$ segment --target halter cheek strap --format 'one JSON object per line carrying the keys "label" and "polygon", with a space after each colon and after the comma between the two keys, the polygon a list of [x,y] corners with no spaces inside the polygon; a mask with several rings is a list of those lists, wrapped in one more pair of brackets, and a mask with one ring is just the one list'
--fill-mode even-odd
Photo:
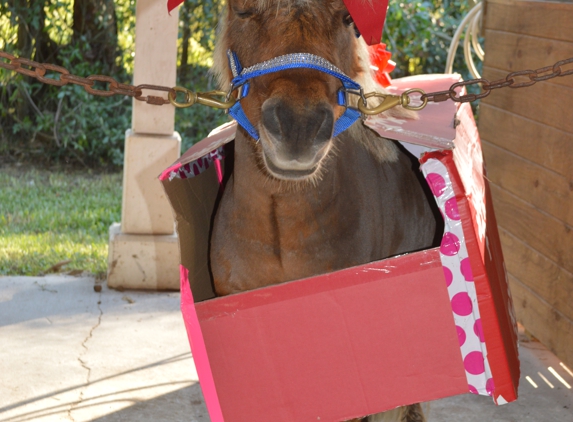
{"label": "halter cheek strap", "polygon": [[235,52],[228,51],[229,64],[234,77],[231,83],[231,92],[240,88],[238,101],[229,109],[229,113],[255,140],[259,141],[259,134],[244,112],[240,100],[249,94],[250,80],[256,77],[285,70],[301,68],[313,69],[326,73],[339,79],[343,87],[338,91],[337,100],[339,105],[345,107],[345,112],[335,122],[333,136],[336,136],[351,126],[360,116],[360,112],[348,106],[347,93],[359,93],[362,87],[346,75],[338,68],[324,58],[308,53],[297,53],[280,56],[244,69],[241,65]]}

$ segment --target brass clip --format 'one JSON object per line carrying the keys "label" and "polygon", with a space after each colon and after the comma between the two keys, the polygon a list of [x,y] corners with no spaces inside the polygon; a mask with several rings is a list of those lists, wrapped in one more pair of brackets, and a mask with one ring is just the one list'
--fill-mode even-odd
{"label": "brass clip", "polygon": [[[406,109],[417,111],[422,109],[427,105],[427,100],[423,95],[425,91],[415,88],[417,89],[411,89],[406,91],[399,96],[397,95],[386,94],[375,92],[364,94],[363,101],[358,103],[358,108],[360,112],[366,115],[374,115],[379,114],[392,108],[400,105]],[[411,100],[409,95],[415,92],[422,94],[422,103],[417,106],[410,105]],[[373,97],[382,98],[383,102],[377,106],[372,108],[368,108],[367,99]]]}
{"label": "brass clip", "polygon": [[[226,110],[230,108],[236,103],[236,99],[232,97],[227,95],[227,92],[215,90],[203,93],[197,93],[197,103],[208,106],[213,108],[222,109]],[[218,96],[225,98],[224,102],[213,97]]]}
{"label": "brass clip", "polygon": [[[374,115],[379,114],[401,104],[402,100],[401,96],[392,95],[388,94],[384,94],[376,92],[371,92],[363,95],[363,101],[358,101],[358,107],[359,111],[365,115]],[[368,108],[367,99],[373,97],[382,98],[383,102],[377,106],[373,108]]]}
{"label": "brass clip", "polygon": [[[171,91],[168,97],[171,104],[178,108],[184,108],[189,107],[197,103],[214,108],[221,109],[228,109],[234,105],[236,101],[233,97],[227,98],[223,101],[215,98],[217,96],[227,97],[227,93],[223,91],[212,91],[201,93],[196,93],[182,87],[174,87],[173,89],[174,95]],[[185,97],[183,102],[179,102],[175,99],[178,92],[184,93]]]}
{"label": "brass clip", "polygon": [[[409,110],[418,111],[423,109],[427,105],[428,101],[427,97],[425,95],[425,91],[419,88],[415,88],[406,91],[401,94],[401,105],[405,108]],[[417,106],[410,105],[411,100],[409,95],[413,93],[421,93],[421,104]]]}

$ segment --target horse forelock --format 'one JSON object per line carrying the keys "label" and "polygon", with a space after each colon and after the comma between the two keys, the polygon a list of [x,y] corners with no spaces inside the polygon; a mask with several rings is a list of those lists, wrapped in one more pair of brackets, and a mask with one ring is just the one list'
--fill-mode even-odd
{"label": "horse forelock", "polygon": [[[264,9],[272,7],[294,7],[304,5],[308,5],[312,3],[325,3],[325,0],[253,0],[253,1],[259,9]],[[372,4],[373,0],[361,0],[366,4]]]}
{"label": "horse forelock", "polygon": [[[212,72],[216,77],[219,83],[220,89],[227,89],[230,85],[231,73],[230,75],[227,53],[229,46],[229,42],[225,37],[228,24],[227,18],[228,14],[229,1],[227,1],[219,22],[217,41],[215,46],[214,61]],[[283,7],[289,8],[303,5],[324,4],[328,1],[338,1],[344,8],[342,0],[245,0],[259,9],[266,9],[274,7],[282,8]],[[361,38],[356,42],[362,47],[357,49],[364,58],[358,60],[362,63],[359,65],[360,71],[363,75],[360,79],[368,79],[368,86],[377,86],[375,81],[369,68],[368,54],[365,48],[366,45]],[[372,3],[373,0],[361,0],[365,3]],[[354,75],[347,75],[353,78]]]}

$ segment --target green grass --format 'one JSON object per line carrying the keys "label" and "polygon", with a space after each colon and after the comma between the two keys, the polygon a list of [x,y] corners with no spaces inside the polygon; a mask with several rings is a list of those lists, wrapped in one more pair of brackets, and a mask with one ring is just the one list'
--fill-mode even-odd
{"label": "green grass", "polygon": [[45,273],[53,266],[64,261],[71,261],[62,267],[61,271],[86,271],[103,278],[107,270],[108,230],[111,223],[120,221],[121,209],[121,174],[96,175],[79,172],[57,172],[0,168],[0,275],[37,275]]}

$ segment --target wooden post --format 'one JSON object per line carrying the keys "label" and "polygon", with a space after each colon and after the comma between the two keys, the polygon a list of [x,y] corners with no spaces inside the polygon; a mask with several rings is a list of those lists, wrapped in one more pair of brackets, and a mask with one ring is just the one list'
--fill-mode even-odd
{"label": "wooden post", "polygon": [[[115,288],[156,289],[179,289],[179,253],[172,212],[157,177],[161,171],[180,156],[180,136],[174,129],[174,109],[171,105],[155,106],[134,100],[131,129],[126,130],[123,187],[122,214],[121,224],[115,223],[110,228],[108,271],[108,286]],[[134,85],[149,84],[173,87],[176,83],[178,8],[168,15],[165,1],[153,0],[136,0],[136,33],[134,75]],[[166,93],[150,92],[151,95],[161,95]]]}

